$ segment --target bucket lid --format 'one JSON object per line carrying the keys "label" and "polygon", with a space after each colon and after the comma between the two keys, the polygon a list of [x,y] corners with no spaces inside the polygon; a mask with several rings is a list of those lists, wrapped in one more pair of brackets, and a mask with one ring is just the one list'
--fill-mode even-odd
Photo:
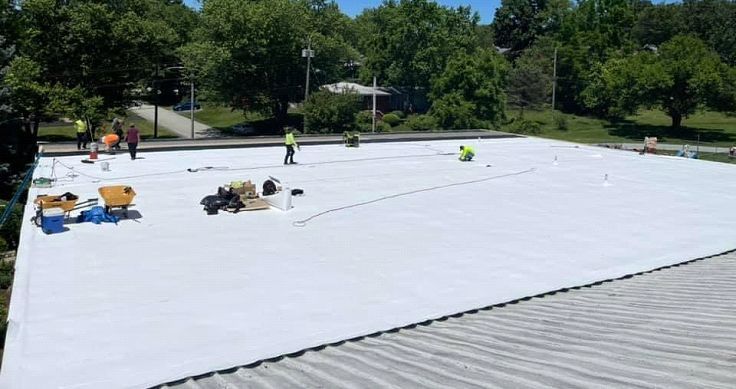
{"label": "bucket lid", "polygon": [[62,216],[64,215],[64,211],[60,208],[49,208],[43,210],[43,216],[48,216],[46,217],[55,216]]}

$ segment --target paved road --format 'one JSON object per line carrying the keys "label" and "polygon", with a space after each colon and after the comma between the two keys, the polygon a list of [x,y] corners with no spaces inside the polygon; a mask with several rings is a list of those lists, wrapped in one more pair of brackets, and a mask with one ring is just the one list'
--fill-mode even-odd
{"label": "paved road", "polygon": [[[178,135],[183,138],[191,138],[191,123],[188,111],[185,115],[181,115],[172,111],[158,107],[158,120],[159,126],[164,128]],[[144,104],[139,107],[131,108],[130,111],[153,123],[155,114],[154,110],[154,106]],[[205,138],[215,136],[215,132],[208,125],[195,121],[194,125],[195,129],[195,138]]]}

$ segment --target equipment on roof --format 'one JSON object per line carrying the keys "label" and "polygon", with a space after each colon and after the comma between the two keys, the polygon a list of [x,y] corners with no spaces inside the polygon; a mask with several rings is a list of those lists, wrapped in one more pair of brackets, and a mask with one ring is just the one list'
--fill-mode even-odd
{"label": "equipment on roof", "polygon": [[100,206],[96,206],[86,211],[82,211],[80,215],[77,218],[77,223],[90,222],[95,224],[108,223],[113,223],[117,224],[120,219],[119,217],[111,214],[102,207]]}
{"label": "equipment on roof", "polygon": [[266,180],[263,185],[263,190],[262,192],[264,196],[269,196],[274,194],[277,192],[277,188],[275,183],[271,180]]}
{"label": "equipment on roof", "polygon": [[131,204],[136,194],[132,187],[124,185],[119,185],[115,186],[100,187],[98,191],[105,203],[105,211],[109,213],[114,208],[121,208],[125,217],[128,218],[128,208]]}
{"label": "equipment on roof", "polygon": [[360,146],[360,133],[356,132],[347,132],[347,131],[343,133],[343,141],[345,146],[348,147],[356,147],[356,148]]}
{"label": "equipment on roof", "polygon": [[51,188],[53,185],[54,180],[50,178],[42,177],[38,177],[40,178],[33,179],[32,182],[33,186],[37,188]]}

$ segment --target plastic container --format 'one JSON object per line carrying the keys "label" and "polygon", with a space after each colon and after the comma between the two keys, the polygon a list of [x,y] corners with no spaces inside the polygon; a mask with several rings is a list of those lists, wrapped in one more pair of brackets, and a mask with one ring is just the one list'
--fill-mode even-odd
{"label": "plastic container", "polygon": [[44,209],[42,214],[42,218],[41,225],[42,229],[46,234],[50,234],[59,233],[64,231],[64,211],[59,208],[52,208],[48,209]]}

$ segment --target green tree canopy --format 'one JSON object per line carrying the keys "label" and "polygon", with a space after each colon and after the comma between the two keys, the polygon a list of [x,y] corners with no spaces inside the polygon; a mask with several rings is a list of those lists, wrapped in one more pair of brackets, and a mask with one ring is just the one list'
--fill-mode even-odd
{"label": "green tree canopy", "polygon": [[328,91],[319,91],[310,95],[304,106],[305,122],[306,129],[310,132],[316,132],[325,133],[351,131],[355,128],[356,115],[360,110],[361,97],[356,94],[350,93],[335,94]]}
{"label": "green tree canopy", "polygon": [[564,17],[569,11],[571,7],[569,0],[501,0],[501,7],[496,10],[492,24],[495,38],[495,44],[500,47],[510,49],[514,56],[520,55],[523,50],[529,48],[538,37],[556,32],[560,27]]}
{"label": "green tree canopy", "polygon": [[[23,102],[19,108],[27,120],[33,120],[34,134],[39,121],[49,109],[51,95],[40,99],[41,88],[49,88],[66,97],[56,100],[56,106],[66,112],[74,112],[79,115],[93,107],[98,107],[100,116],[105,110],[127,106],[135,96],[131,92],[144,86],[153,77],[156,66],[178,61],[174,55],[177,46],[187,38],[184,31],[197,15],[178,1],[156,0],[91,1],[23,0],[18,2],[21,22],[24,27],[18,50],[24,59],[16,64],[15,88],[33,94],[28,96],[17,96],[18,102]],[[76,107],[62,107],[61,101],[82,104]]]}
{"label": "green tree canopy", "polygon": [[508,77],[507,88],[509,103],[519,107],[522,113],[525,108],[537,108],[547,101],[552,91],[554,44],[548,37],[541,37],[532,47],[524,51],[522,55],[515,61]]}
{"label": "green tree canopy", "polygon": [[432,103],[431,112],[444,128],[471,128],[485,126],[498,126],[504,117],[504,112],[506,100],[504,89],[507,73],[507,64],[504,58],[493,50],[485,49],[478,49],[475,53],[458,55],[449,61],[444,72],[434,79],[430,96]]}
{"label": "green tree canopy", "polygon": [[196,41],[184,47],[181,52],[188,68],[192,69],[206,89],[210,98],[230,105],[234,108],[268,110],[281,122],[285,120],[289,101],[299,100],[305,86],[306,60],[301,55],[303,49],[307,48],[310,40],[315,53],[313,73],[316,83],[332,81],[344,69],[344,65],[352,56],[357,56],[340,34],[353,26],[332,2],[293,0],[257,0],[251,1],[229,0],[206,0],[203,5],[201,25],[196,34]]}
{"label": "green tree canopy", "polygon": [[367,83],[375,76],[383,84],[398,86],[429,88],[432,79],[442,73],[449,59],[461,55],[470,53],[477,48],[478,40],[476,32],[479,16],[468,7],[448,8],[427,0],[387,0],[377,8],[367,10],[358,17],[360,36],[360,49],[365,57],[360,77]]}
{"label": "green tree canopy", "polygon": [[588,84],[592,69],[599,63],[605,62],[609,58],[625,53],[631,53],[636,46],[631,38],[631,31],[635,18],[635,9],[633,3],[627,0],[580,0],[573,11],[565,17],[559,32],[556,36],[559,43],[558,60],[558,84],[557,94],[560,105],[565,111],[585,111],[586,107],[581,94]]}
{"label": "green tree canopy", "polygon": [[597,70],[597,76],[583,94],[588,105],[602,113],[618,116],[634,112],[641,106],[658,106],[672,119],[672,128],[679,128],[683,120],[700,108],[705,107],[716,110],[736,110],[736,93],[734,85],[734,69],[722,62],[719,55],[698,38],[686,35],[678,35],[661,46],[657,53],[643,52],[627,58],[620,58],[609,60]]}

